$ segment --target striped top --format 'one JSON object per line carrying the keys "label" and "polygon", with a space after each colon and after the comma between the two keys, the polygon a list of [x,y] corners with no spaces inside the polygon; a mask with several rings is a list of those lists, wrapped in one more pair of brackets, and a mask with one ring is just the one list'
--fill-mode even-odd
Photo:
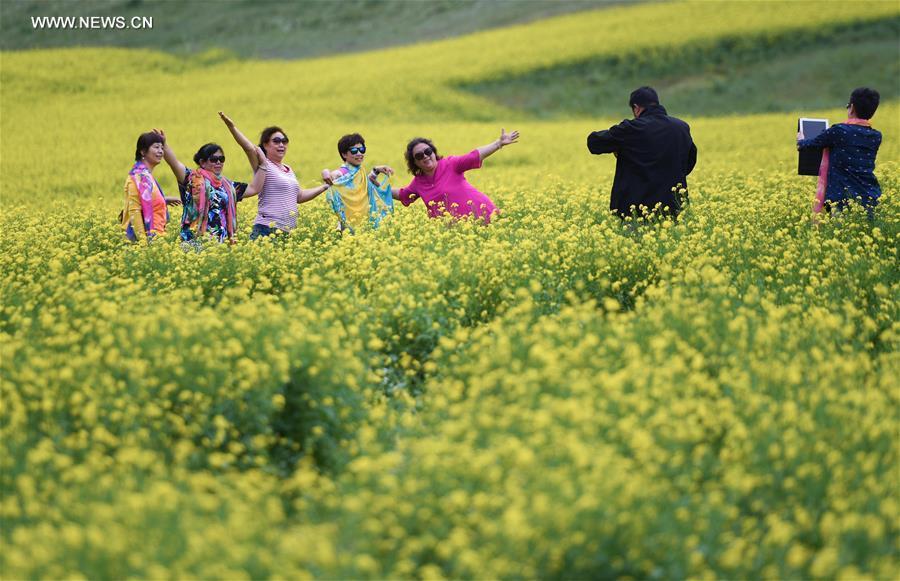
{"label": "striped top", "polygon": [[300,192],[300,187],[297,179],[291,168],[285,165],[281,168],[267,160],[266,165],[266,180],[263,188],[259,195],[258,212],[254,223],[266,226],[273,226],[282,230],[289,231],[296,227],[298,208],[297,200]]}

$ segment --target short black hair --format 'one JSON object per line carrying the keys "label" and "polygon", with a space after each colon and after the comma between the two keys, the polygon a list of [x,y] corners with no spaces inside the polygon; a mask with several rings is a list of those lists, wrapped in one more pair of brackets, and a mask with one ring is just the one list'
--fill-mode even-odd
{"label": "short black hair", "polygon": [[854,107],[857,117],[861,119],[871,119],[878,107],[880,100],[880,95],[876,90],[865,87],[861,87],[854,90],[851,94],[849,101]]}
{"label": "short black hair", "polygon": [[157,143],[165,144],[164,138],[159,134],[152,132],[147,132],[140,135],[137,140],[135,154],[135,161],[141,161],[144,154],[151,146]]}
{"label": "short black hair", "polygon": [[659,100],[657,92],[652,88],[648,86],[644,86],[635,90],[630,94],[629,101],[629,106],[632,108],[636,106],[646,107],[650,105],[659,104]]}
{"label": "short black hair", "polygon": [[194,162],[199,166],[202,161],[205,161],[217,151],[222,150],[221,146],[215,143],[208,143],[200,147],[200,148],[193,158]]}
{"label": "short black hair", "polygon": [[342,136],[336,145],[341,159],[343,159],[343,154],[348,152],[352,147],[358,143],[365,146],[365,140],[358,132]]}

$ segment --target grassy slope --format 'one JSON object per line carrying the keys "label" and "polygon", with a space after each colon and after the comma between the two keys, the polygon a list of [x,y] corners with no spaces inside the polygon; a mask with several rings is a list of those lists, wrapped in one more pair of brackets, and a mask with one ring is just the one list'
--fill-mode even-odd
{"label": "grassy slope", "polygon": [[[285,2],[270,0],[240,0],[188,2],[173,0],[144,1],[140,0],[5,0],[0,9],[0,50],[76,46],[109,46],[159,49],[180,54],[201,52],[212,49],[223,49],[244,57],[267,58],[301,58],[326,54],[364,51],[388,46],[440,39],[489,28],[525,22],[565,13],[621,3],[617,0],[361,0]],[[30,16],[53,16],[148,16],[154,19],[153,31],[123,30],[72,30],[34,31]]]}
{"label": "grassy slope", "polygon": [[465,86],[474,93],[541,118],[601,115],[617,116],[627,113],[626,96],[636,86],[649,85],[656,87],[668,108],[683,115],[729,115],[832,107],[845,101],[850,89],[856,86],[878,87],[884,100],[900,99],[900,44],[900,18],[895,16],[872,22],[842,24],[814,30],[722,39],[711,51],[705,43],[650,55],[642,54],[593,58],[580,62],[540,69],[516,76],[495,78]]}

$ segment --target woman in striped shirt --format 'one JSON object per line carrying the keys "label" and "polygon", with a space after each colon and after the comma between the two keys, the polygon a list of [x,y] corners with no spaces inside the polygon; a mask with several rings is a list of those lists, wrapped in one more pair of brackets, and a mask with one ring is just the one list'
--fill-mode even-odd
{"label": "woman in striped shirt", "polygon": [[[285,133],[278,127],[273,126],[263,130],[260,138],[259,147],[266,153],[265,168],[266,174],[265,185],[259,193],[258,211],[250,237],[251,240],[278,232],[289,232],[296,227],[298,204],[312,200],[330,187],[326,183],[311,189],[302,189],[292,168],[282,163],[287,151],[289,140]],[[221,118],[246,154],[254,173],[260,165],[255,146],[237,129],[233,121],[222,112],[218,112]],[[252,196],[246,193],[244,198]]]}

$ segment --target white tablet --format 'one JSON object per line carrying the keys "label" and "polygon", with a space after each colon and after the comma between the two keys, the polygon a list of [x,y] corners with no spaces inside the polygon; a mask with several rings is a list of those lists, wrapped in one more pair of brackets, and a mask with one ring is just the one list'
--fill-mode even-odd
{"label": "white tablet", "polygon": [[799,131],[803,133],[805,139],[809,139],[814,138],[823,132],[828,128],[828,123],[827,119],[805,118],[800,118],[799,120],[798,127]]}

